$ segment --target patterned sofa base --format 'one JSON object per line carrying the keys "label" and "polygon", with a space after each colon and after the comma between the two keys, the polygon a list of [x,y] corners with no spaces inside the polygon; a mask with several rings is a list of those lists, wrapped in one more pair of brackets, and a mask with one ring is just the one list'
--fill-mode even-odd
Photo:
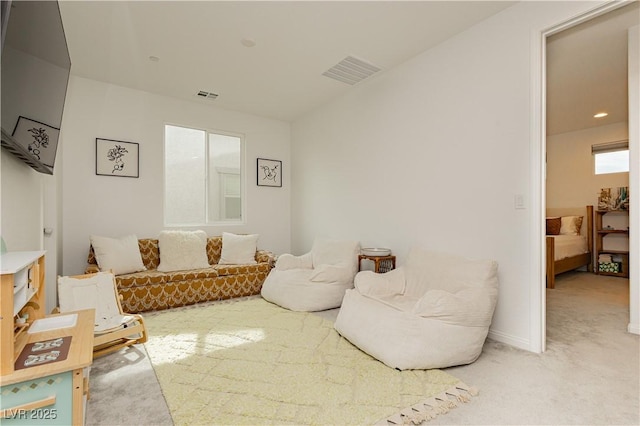
{"label": "patterned sofa base", "polygon": [[[272,267],[273,261],[272,253],[262,250],[256,252],[256,265],[218,265],[222,247],[222,237],[209,237],[207,243],[207,254],[210,268],[184,271],[164,272],[156,271],[160,258],[157,239],[139,239],[138,242],[143,262],[148,271],[117,275],[116,280],[118,291],[122,298],[121,304],[125,312],[134,313],[172,308],[204,302],[255,295],[260,293],[263,284]],[[87,273],[97,272],[99,270],[92,246],[89,251]]]}

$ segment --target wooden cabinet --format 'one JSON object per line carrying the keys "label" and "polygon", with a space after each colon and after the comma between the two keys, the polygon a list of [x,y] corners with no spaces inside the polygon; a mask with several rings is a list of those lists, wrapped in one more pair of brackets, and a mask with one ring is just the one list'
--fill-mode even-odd
{"label": "wooden cabinet", "polygon": [[[80,425],[84,423],[84,408],[88,392],[89,369],[93,358],[93,346],[94,310],[77,311],[73,324],[62,321],[68,314],[45,316],[44,251],[31,252],[11,252],[3,254],[0,258],[1,286],[0,315],[1,336],[0,355],[0,423],[10,425]],[[42,347],[49,343],[51,349],[57,342],[68,341],[66,357],[60,356],[59,360],[47,363],[42,361]],[[24,324],[20,324],[18,319],[29,315]],[[15,368],[18,359],[22,368]],[[67,326],[51,326],[52,323]]]}
{"label": "wooden cabinet", "polygon": [[[596,210],[595,215],[594,237],[595,243],[594,270],[597,274],[624,277],[629,277],[629,257],[628,244],[629,228],[617,228],[604,223],[606,215],[615,216],[626,216],[628,224],[628,211],[617,210],[613,211],[605,210]],[[605,248],[605,241],[607,236],[615,238],[620,237],[625,238],[625,243],[628,249],[613,249]]]}
{"label": "wooden cabinet", "polygon": [[[25,345],[29,345],[68,339],[70,343],[66,357],[58,361],[15,370],[10,374],[0,376],[0,423],[8,425],[80,425],[84,423],[86,401],[88,397],[90,365],[92,361],[94,310],[82,310],[74,313],[77,317],[74,325],[66,328],[53,328],[27,334]],[[47,316],[45,320],[62,318],[70,314]]]}

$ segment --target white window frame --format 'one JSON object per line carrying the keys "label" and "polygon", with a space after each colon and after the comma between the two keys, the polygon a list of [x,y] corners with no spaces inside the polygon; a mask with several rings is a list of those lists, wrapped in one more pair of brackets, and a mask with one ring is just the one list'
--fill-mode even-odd
{"label": "white window frame", "polygon": [[616,152],[621,152],[626,151],[628,157],[629,151],[629,147],[628,140],[622,140],[618,141],[604,143],[592,145],[593,163],[593,171],[595,175],[602,175],[620,173],[629,173],[630,165],[627,161],[626,168],[627,169],[621,170],[602,172],[598,172],[598,159],[600,155],[605,154]]}
{"label": "white window frame", "polygon": [[[195,126],[165,122],[163,128],[163,154],[162,158],[163,162],[163,222],[165,227],[182,227],[230,225],[235,226],[246,224],[246,164],[246,146],[245,135],[241,133]],[[205,132],[205,189],[203,195],[205,199],[205,211],[204,213],[205,221],[201,223],[196,223],[168,222],[166,216],[167,199],[166,194],[166,130],[167,126],[179,127]],[[241,215],[241,219],[222,220],[210,221],[209,206],[210,206],[209,193],[210,176],[209,163],[209,134],[214,134],[240,138],[240,185]]]}

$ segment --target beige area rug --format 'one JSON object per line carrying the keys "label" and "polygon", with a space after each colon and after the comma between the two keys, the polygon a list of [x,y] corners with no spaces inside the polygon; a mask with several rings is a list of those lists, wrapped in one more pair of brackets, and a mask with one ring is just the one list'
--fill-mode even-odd
{"label": "beige area rug", "polygon": [[145,345],[175,423],[179,425],[214,424],[386,424],[419,423],[444,413],[470,397],[475,391],[441,370],[398,371],[388,367],[356,348],[334,330],[332,322],[310,313],[291,312],[258,298],[247,300],[160,312],[145,318],[150,338]]}

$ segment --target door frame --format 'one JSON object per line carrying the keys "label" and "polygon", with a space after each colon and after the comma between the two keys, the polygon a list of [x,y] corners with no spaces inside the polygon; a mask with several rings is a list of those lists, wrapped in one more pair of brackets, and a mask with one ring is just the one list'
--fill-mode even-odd
{"label": "door frame", "polygon": [[[534,30],[531,39],[532,85],[531,83],[532,117],[530,155],[532,207],[530,236],[533,243],[531,271],[533,275],[530,293],[531,306],[530,315],[530,350],[539,353],[546,351],[546,229],[544,220],[546,216],[546,58],[546,42],[548,37],[562,31],[627,5],[630,2],[610,2],[596,7],[574,17],[543,29]],[[632,117],[633,109],[630,104],[629,113],[630,180],[630,193],[640,192],[640,186],[632,178],[637,179],[640,166],[631,159],[637,159],[640,148],[637,117]],[[640,333],[638,322],[638,306],[630,297],[630,321],[627,328],[628,332]],[[639,282],[638,263],[636,261],[630,277],[630,292],[637,297]],[[638,257],[638,232],[630,232],[630,259]],[[640,222],[638,212],[630,214],[630,229],[639,229]],[[632,83],[628,89],[631,92]],[[637,121],[632,124],[632,118]],[[639,110],[635,105],[635,112]]]}

